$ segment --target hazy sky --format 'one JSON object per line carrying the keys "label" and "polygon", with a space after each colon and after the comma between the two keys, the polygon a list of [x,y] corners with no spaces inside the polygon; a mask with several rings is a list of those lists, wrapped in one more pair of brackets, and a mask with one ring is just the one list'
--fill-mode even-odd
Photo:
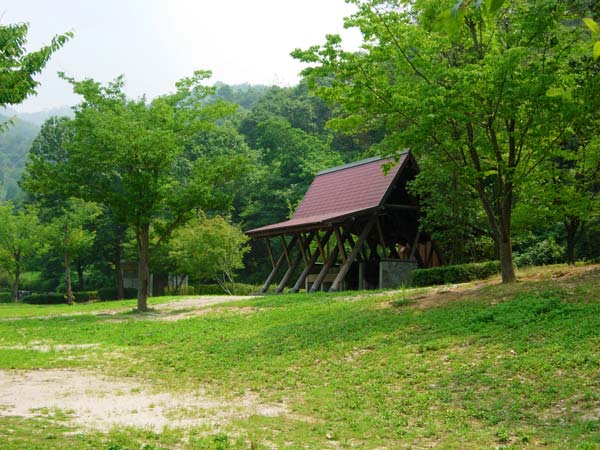
{"label": "hazy sky", "polygon": [[59,0],[7,0],[0,7],[3,23],[29,22],[30,26],[28,48],[34,49],[49,41],[54,34],[73,31],[76,37],[55,54],[38,80],[42,83],[37,94],[14,108],[21,112],[29,112],[78,103],[69,85],[57,77],[56,72],[62,71],[78,79],[88,77],[105,82],[120,74],[125,74],[128,95],[137,96],[145,93],[150,97],[172,91],[175,81],[197,69],[213,70],[213,80],[233,84],[241,83],[291,85],[298,81],[298,73],[303,66],[289,56],[291,50],[325,42],[325,34],[341,33],[348,48],[355,48],[361,42],[357,32],[343,30],[343,18],[353,12],[353,7],[341,0]]}

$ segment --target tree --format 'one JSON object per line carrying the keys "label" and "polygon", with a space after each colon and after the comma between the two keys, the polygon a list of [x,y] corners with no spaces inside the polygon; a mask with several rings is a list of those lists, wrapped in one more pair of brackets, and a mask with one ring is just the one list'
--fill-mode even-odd
{"label": "tree", "polygon": [[45,251],[45,247],[38,219],[38,214],[36,208],[32,207],[16,210],[11,202],[0,203],[0,265],[8,274],[12,282],[12,301],[17,302],[20,282],[20,276],[26,262]]}
{"label": "tree", "polygon": [[176,229],[185,223],[196,209],[226,209],[230,198],[219,188],[230,182],[240,171],[244,159],[237,156],[202,158],[191,161],[183,156],[184,150],[191,137],[201,130],[214,127],[216,122],[235,111],[235,107],[219,101],[204,104],[202,100],[215,91],[202,83],[210,76],[210,72],[196,72],[192,77],[183,79],[176,84],[177,89],[175,93],[158,97],[149,103],[143,98],[136,100],[128,99],[123,92],[124,83],[121,76],[105,87],[90,79],[79,81],[63,76],[84,99],[76,108],[73,122],[73,138],[67,146],[68,155],[67,182],[79,189],[81,198],[106,205],[118,221],[131,227],[136,235],[138,260],[138,311],[147,311],[151,231],[156,235],[155,244],[161,244]]}
{"label": "tree", "polygon": [[354,53],[343,51],[339,36],[329,36],[325,45],[292,53],[296,58],[314,65],[303,71],[315,92],[344,109],[343,113],[331,121],[331,125],[339,128],[374,127],[386,129],[386,137],[376,149],[385,153],[410,146],[419,158],[428,158],[447,168],[454,166],[460,173],[460,184],[477,196],[485,214],[500,257],[503,282],[513,282],[515,278],[512,256],[512,212],[523,184],[543,162],[555,154],[576,115],[569,98],[547,94],[553,90],[574,88],[574,70],[571,64],[585,54],[580,27],[570,26],[568,11],[564,2],[518,0],[503,8],[503,1],[465,2],[441,1],[354,0],[359,12],[346,20],[346,25],[360,29],[364,38],[363,50]]}
{"label": "tree", "polygon": [[177,271],[202,279],[214,280],[229,294],[235,294],[235,285],[234,281],[235,271],[244,267],[243,260],[244,255],[249,251],[248,238],[239,227],[232,225],[223,217],[208,218],[201,216],[200,218],[192,220],[185,226],[175,232],[170,244],[169,256]]}
{"label": "tree", "polygon": [[93,203],[89,203],[77,198],[70,198],[61,209],[61,213],[51,221],[47,228],[51,244],[54,250],[62,255],[64,262],[66,294],[68,304],[74,304],[71,280],[71,264],[74,259],[82,256],[85,252],[90,250],[93,244],[96,232],[85,227],[94,221],[101,211],[98,205]]}
{"label": "tree", "polygon": [[26,53],[27,36],[29,29],[29,25],[25,23],[18,24],[0,25],[0,106],[13,105],[18,104],[25,100],[29,95],[34,94],[39,83],[33,77],[40,73],[47,63],[54,52],[59,49],[74,35],[70,32],[53,37],[50,44],[30,53]]}

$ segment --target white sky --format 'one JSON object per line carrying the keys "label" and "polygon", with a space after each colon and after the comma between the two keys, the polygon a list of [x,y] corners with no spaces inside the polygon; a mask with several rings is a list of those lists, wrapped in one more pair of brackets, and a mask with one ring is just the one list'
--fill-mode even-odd
{"label": "white sky", "polygon": [[291,85],[298,81],[298,73],[304,67],[288,55],[294,49],[324,43],[326,34],[340,33],[347,48],[357,48],[361,39],[356,31],[343,29],[343,19],[355,10],[343,0],[80,0],[9,0],[0,5],[1,23],[29,22],[30,28],[28,48],[35,49],[49,41],[53,35],[72,30],[76,36],[56,53],[38,79],[42,84],[38,89],[38,94],[13,107],[20,112],[32,112],[60,106],[76,104],[78,100],[67,83],[59,79],[55,73],[62,71],[77,79],[89,77],[105,83],[120,74],[125,74],[128,94],[135,97],[145,93],[149,97],[173,91],[175,81],[199,69],[213,70],[212,82]]}

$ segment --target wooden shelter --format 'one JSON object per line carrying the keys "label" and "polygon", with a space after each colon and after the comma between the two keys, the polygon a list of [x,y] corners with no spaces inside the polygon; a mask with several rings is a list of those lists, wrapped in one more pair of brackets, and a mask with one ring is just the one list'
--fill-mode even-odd
{"label": "wooden shelter", "polygon": [[[442,261],[431,239],[418,229],[418,200],[407,192],[407,182],[414,179],[419,170],[411,152],[407,151],[398,156],[399,160],[376,157],[325,170],[318,173],[291,219],[245,232],[254,239],[264,239],[273,268],[260,292],[265,293],[285,266],[285,271],[278,284],[275,292],[280,293],[292,280],[291,292],[298,292],[303,286],[307,291],[359,289],[395,287],[408,283],[411,270],[418,267],[430,267],[440,265]],[[275,238],[281,242],[282,254],[276,257],[271,243]],[[383,169],[386,164],[390,166],[386,175]]]}

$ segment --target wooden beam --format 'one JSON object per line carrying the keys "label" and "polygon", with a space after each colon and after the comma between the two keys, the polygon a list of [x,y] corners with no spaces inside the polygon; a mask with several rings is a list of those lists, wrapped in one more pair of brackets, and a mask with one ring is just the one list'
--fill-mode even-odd
{"label": "wooden beam", "polygon": [[344,244],[342,240],[340,230],[339,232],[339,227],[334,227],[334,232],[336,239],[338,247],[339,255],[340,253],[343,262],[345,262],[347,258],[346,252],[344,246]]}
{"label": "wooden beam", "polygon": [[[305,268],[302,272],[294,285],[289,292],[294,293],[298,292],[304,283],[306,278],[309,274],[311,270],[317,262],[319,256],[319,252],[315,251],[310,258],[309,262]],[[323,239],[326,244],[332,234],[332,230],[328,230],[325,235]]]}
{"label": "wooden beam", "polygon": [[384,204],[384,208],[389,209],[399,210],[410,211],[418,211],[418,206],[409,205],[393,204]]}
{"label": "wooden beam", "polygon": [[414,259],[416,250],[417,250],[420,237],[420,231],[418,230],[414,241],[412,246],[411,251],[409,258],[409,260],[413,260]]}
{"label": "wooden beam", "polygon": [[273,254],[269,239],[270,238],[265,238],[265,241],[268,253],[269,256],[272,264],[273,269],[274,268],[276,264]]}
{"label": "wooden beam", "polygon": [[291,266],[292,263],[290,257],[289,253],[285,239],[284,235],[281,235],[280,237],[282,242],[282,246],[285,257],[288,263],[288,266]]}
{"label": "wooden beam", "polygon": [[[321,257],[323,261],[323,263],[326,259],[323,242],[321,241],[319,233],[317,231],[316,238],[317,246]],[[325,242],[325,246],[327,244],[328,238]]]}
{"label": "wooden beam", "polygon": [[379,218],[378,216],[375,216],[376,218],[375,224],[377,229],[378,236],[382,250],[382,257],[385,258],[386,256],[386,252],[387,248],[386,246],[384,237]]}
{"label": "wooden beam", "polygon": [[287,284],[289,279],[300,262],[302,258],[301,253],[298,253],[296,257],[285,273],[277,287],[275,291],[276,295],[277,294],[281,293]]}
{"label": "wooden beam", "polygon": [[429,242],[429,250],[425,263],[426,268],[432,267],[431,266],[431,261],[434,249],[432,244],[433,243]]}
{"label": "wooden beam", "polygon": [[300,235],[298,241],[297,240],[299,250],[303,259],[305,266],[308,264],[308,261],[305,249],[306,243],[306,239],[304,238]]}
{"label": "wooden beam", "polygon": [[374,224],[379,222],[377,216],[373,216],[367,223],[365,227],[359,236],[356,244],[352,250],[346,261],[340,268],[340,270],[333,282],[329,292],[336,291],[345,278],[349,269],[351,265],[355,259],[363,243],[368,236]]}
{"label": "wooden beam", "polygon": [[[315,281],[313,285],[310,290],[310,292],[316,292],[320,287],[328,272],[335,262],[337,258],[338,252],[338,248],[336,245],[333,249],[329,255]],[[348,232],[349,231],[345,231],[341,239],[345,239]]]}
{"label": "wooden beam", "polygon": [[[273,269],[267,278],[263,286],[259,292],[261,294],[265,294],[268,289],[276,275],[281,268],[285,260],[284,253],[278,259]],[[295,245],[297,238],[295,234],[292,239],[288,245],[289,249],[293,248],[294,244]]]}

